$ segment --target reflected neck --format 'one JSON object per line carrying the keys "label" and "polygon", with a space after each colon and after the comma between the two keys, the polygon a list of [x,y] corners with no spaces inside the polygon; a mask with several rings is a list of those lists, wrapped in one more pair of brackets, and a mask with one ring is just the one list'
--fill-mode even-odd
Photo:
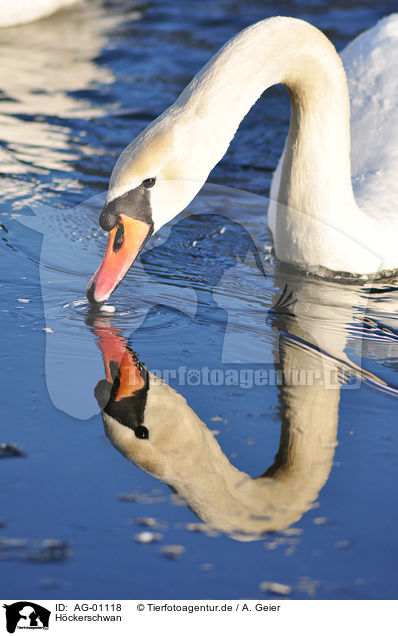
{"label": "reflected neck", "polygon": [[[319,365],[312,361],[309,368],[314,368],[317,381],[311,386],[282,387],[282,420],[283,424],[280,447],[273,466],[261,477],[254,478],[234,466],[225,455],[213,434],[198,417],[185,401],[170,388],[163,385],[169,401],[174,401],[183,430],[196,431],[189,447],[179,445],[177,439],[172,463],[159,463],[160,470],[149,470],[154,475],[167,483],[184,498],[191,509],[204,521],[210,525],[232,535],[259,535],[270,530],[275,531],[282,530],[298,520],[313,505],[331,470],[336,442],[340,390],[325,390]],[[294,363],[293,368],[308,369],[306,356],[305,361],[298,355],[296,360],[286,359],[284,363]],[[137,462],[137,457],[132,457],[133,461]],[[148,466],[140,465],[147,470]]]}

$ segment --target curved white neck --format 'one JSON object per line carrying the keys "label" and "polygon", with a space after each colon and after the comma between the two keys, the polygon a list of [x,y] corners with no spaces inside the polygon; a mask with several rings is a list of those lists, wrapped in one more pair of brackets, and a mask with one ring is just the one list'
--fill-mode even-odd
{"label": "curved white neck", "polygon": [[240,123],[255,102],[268,87],[280,83],[286,86],[291,100],[291,122],[283,160],[278,169],[278,183],[270,194],[277,202],[271,202],[269,216],[276,219],[272,229],[277,257],[282,261],[316,267],[322,265],[336,270],[369,272],[379,270],[379,258],[374,261],[372,244],[359,244],[357,229],[359,221],[364,228],[367,223],[355,201],[351,183],[349,94],[343,65],[332,44],[318,29],[300,20],[282,17],[265,20],[246,29],[226,44],[195,77],[172,106],[159,118],[158,125],[173,129],[175,147],[178,155],[178,176],[181,182],[192,182],[192,191],[188,198],[193,198],[212,169],[223,157]]}
{"label": "curved white neck", "polygon": [[327,218],[332,204],[334,217],[341,206],[355,205],[352,191],[350,167],[349,100],[345,73],[340,59],[331,43],[320,31],[305,22],[290,18],[273,18],[253,25],[239,34],[224,46],[195,77],[170,109],[177,115],[180,133],[191,142],[179,145],[180,150],[185,144],[187,154],[186,164],[193,180],[201,171],[205,178],[225,153],[240,123],[252,106],[266,89],[280,82],[287,87],[291,100],[292,114],[282,173],[278,202],[307,214]]}
{"label": "curved white neck", "polygon": [[240,123],[255,102],[268,87],[281,82],[287,88],[291,103],[291,121],[284,154],[272,181],[268,221],[273,235],[276,255],[280,260],[310,269],[323,267],[336,271],[368,274],[396,267],[396,250],[391,241],[391,233],[381,230],[375,217],[358,207],[354,197],[351,180],[349,97],[344,67],[332,44],[319,30],[305,22],[292,18],[278,17],[262,21],[244,30],[226,44],[195,77],[172,106],[150,125],[123,151],[113,171],[108,193],[108,202],[135,188],[148,176],[157,176],[157,187],[151,190],[150,202],[155,231],[173,218],[188,205],[199,191],[212,169],[223,157]]}

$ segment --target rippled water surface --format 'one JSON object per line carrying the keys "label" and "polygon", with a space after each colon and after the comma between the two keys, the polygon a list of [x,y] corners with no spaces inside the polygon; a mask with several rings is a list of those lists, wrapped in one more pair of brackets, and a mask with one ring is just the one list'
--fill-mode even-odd
{"label": "rippled water surface", "polygon": [[[359,33],[396,8],[396,2],[247,2],[135,2],[89,0],[43,21],[1,31],[0,163],[3,175],[0,196],[0,256],[2,429],[0,443],[17,444],[24,456],[7,447],[0,452],[2,474],[0,526],[1,589],[5,598],[269,598],[273,593],[259,590],[263,580],[288,584],[290,598],[396,598],[398,442],[397,428],[398,354],[398,280],[376,282],[318,278],[285,268],[275,261],[264,213],[270,181],[288,129],[289,105],[283,88],[272,88],[252,109],[227,153],[189,209],[155,236],[112,298],[115,312],[92,315],[83,292],[103,253],[107,237],[97,224],[112,167],[118,154],[141,129],[166,108],[216,49],[243,27],[272,14],[294,15],[308,20],[325,31],[339,49]],[[168,472],[157,479],[121,456],[106,437],[94,389],[110,373],[109,360],[128,345],[149,370],[172,386],[165,398],[150,385],[146,406],[151,439],[168,436]],[[257,504],[245,514],[241,500],[224,507],[229,496],[213,478],[221,465],[233,482],[241,478],[257,503],[275,487],[272,503]],[[133,438],[136,462],[151,473],[154,463],[142,458],[139,438]],[[182,394],[193,410],[178,422]],[[197,472],[196,452],[209,470],[207,480]],[[295,371],[297,379],[282,386],[277,378]],[[135,357],[127,354],[127,371],[135,374]],[[151,531],[152,544],[139,542],[142,531]],[[168,559],[167,546],[179,546]]]}

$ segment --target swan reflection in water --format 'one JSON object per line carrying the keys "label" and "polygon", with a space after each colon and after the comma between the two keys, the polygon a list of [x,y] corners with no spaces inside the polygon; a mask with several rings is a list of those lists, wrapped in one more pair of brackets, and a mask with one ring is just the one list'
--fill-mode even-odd
{"label": "swan reflection in water", "polygon": [[[353,316],[365,303],[365,293],[357,286],[330,284],[295,278],[295,291],[288,303],[275,300],[271,321],[275,337],[275,369],[284,380],[279,389],[281,428],[280,444],[273,463],[263,474],[255,478],[236,468],[227,458],[212,432],[187,403],[184,397],[145,368],[118,329],[112,326],[109,318],[96,317],[94,327],[105,365],[106,379],[98,381],[95,394],[101,408],[106,435],[118,451],[142,469],[167,484],[181,496],[201,520],[239,540],[252,540],[269,531],[279,531],[298,521],[314,504],[331,471],[336,446],[340,395],[342,386],[354,378],[364,377],[388,390],[388,384],[350,362],[345,352]],[[374,343],[379,357],[387,354],[385,347],[394,347],[397,355],[397,338],[392,337],[390,344]],[[281,297],[286,299],[286,281],[280,280]]]}

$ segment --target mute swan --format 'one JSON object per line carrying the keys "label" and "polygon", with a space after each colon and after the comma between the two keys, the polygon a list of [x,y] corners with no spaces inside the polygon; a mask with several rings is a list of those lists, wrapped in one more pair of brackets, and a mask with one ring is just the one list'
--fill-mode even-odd
{"label": "mute swan", "polygon": [[325,269],[350,273],[369,274],[398,268],[398,216],[395,209],[398,198],[397,172],[398,166],[398,102],[396,76],[398,45],[398,18],[397,14],[384,20],[353,42],[343,54],[347,64],[353,91],[353,153],[354,177],[358,198],[356,203],[351,182],[349,93],[343,65],[332,44],[318,29],[299,19],[278,17],[256,23],[234,37],[198,73],[173,105],[144,130],[121,154],[112,172],[106,204],[100,216],[100,227],[110,232],[107,249],[102,263],[88,284],[87,297],[93,303],[104,302],[124,276],[149,236],[185,208],[198,192],[212,169],[224,155],[241,121],[266,88],[281,82],[287,87],[291,103],[291,121],[286,145],[272,184],[269,223],[273,236],[276,255],[280,260],[308,269]]}
{"label": "mute swan", "polygon": [[9,27],[18,25],[37,20],[48,16],[63,8],[79,2],[80,0],[0,0],[0,27]]}
{"label": "mute swan", "polygon": [[332,388],[324,389],[324,379],[336,373],[336,364],[306,352],[282,345],[282,367],[286,370],[291,368],[317,379],[310,386],[294,385],[281,387],[281,406],[282,430],[279,450],[271,467],[262,475],[254,479],[234,466],[228,459],[212,433],[179,393],[151,373],[146,371],[117,329],[113,328],[107,319],[97,318],[94,327],[104,360],[106,379],[99,381],[94,392],[100,405],[106,435],[118,451],[140,468],[169,485],[181,496],[201,520],[239,540],[257,540],[264,532],[282,530],[298,520],[312,505],[327,480],[332,467],[336,441],[340,392],[340,381]]}

